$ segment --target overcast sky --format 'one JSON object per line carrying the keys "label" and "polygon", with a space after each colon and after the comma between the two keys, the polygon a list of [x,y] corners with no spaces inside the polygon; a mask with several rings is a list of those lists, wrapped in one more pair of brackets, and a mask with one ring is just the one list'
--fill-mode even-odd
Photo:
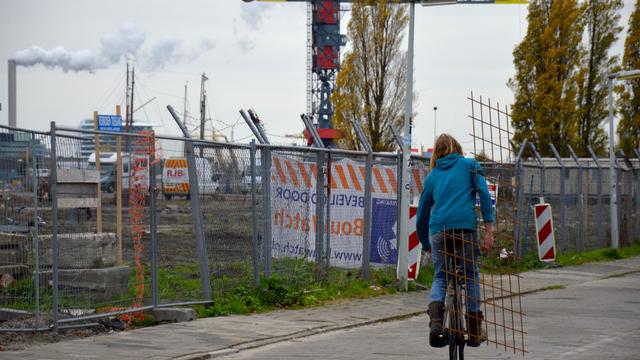
{"label": "overcast sky", "polygon": [[[302,131],[299,115],[306,109],[306,5],[302,3],[245,3],[240,0],[158,1],[126,0],[97,1],[75,0],[38,1],[34,0],[2,0],[0,4],[0,124],[7,124],[7,59],[17,56],[27,64],[29,57],[45,56],[50,49],[61,46],[68,51],[47,60],[66,64],[66,72],[59,67],[51,69],[41,65],[18,68],[18,127],[47,129],[50,121],[76,127],[82,119],[91,117],[94,110],[104,113],[112,113],[116,104],[124,104],[125,62],[114,49],[136,53],[136,104],[154,97],[158,98],[136,114],[137,119],[157,124],[158,133],[178,135],[178,130],[165,108],[169,103],[182,112],[185,81],[189,84],[189,112],[197,117],[200,74],[204,71],[210,79],[206,84],[213,125],[231,137],[231,124],[235,140],[249,141],[250,131],[238,115],[238,109],[253,107],[266,122],[267,131],[275,142],[291,142],[281,136]],[[513,75],[512,50],[525,34],[527,9],[525,5],[456,5],[435,7],[416,6],[415,65],[415,90],[420,98],[414,108],[418,114],[415,120],[414,146],[431,146],[433,139],[434,106],[437,106],[437,132],[448,132],[459,138],[467,150],[471,150],[473,142],[469,135],[471,106],[467,98],[471,91],[505,105],[513,102],[513,94],[505,83]],[[633,0],[624,0],[623,25],[627,22],[633,6]],[[349,13],[343,13],[343,33]],[[92,72],[69,69],[95,68]],[[619,43],[615,51],[620,54],[623,48]]]}

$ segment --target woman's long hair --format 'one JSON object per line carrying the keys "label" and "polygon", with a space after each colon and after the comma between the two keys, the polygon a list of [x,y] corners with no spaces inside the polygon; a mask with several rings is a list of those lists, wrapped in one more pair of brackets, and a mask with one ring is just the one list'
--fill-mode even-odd
{"label": "woman's long hair", "polygon": [[433,153],[430,162],[430,167],[435,168],[437,160],[450,154],[455,153],[462,155],[464,155],[462,148],[460,144],[453,136],[446,134],[441,134],[437,139],[435,144]]}

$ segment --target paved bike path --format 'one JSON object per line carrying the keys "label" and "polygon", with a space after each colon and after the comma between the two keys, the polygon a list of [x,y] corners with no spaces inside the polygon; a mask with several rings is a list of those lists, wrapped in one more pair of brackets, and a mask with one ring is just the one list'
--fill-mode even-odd
{"label": "paved bike path", "polygon": [[[264,314],[231,316],[201,319],[191,322],[170,324],[38,346],[16,352],[0,352],[0,359],[115,359],[207,359],[269,344],[331,331],[419,315],[426,312],[428,292],[413,292],[401,294],[354,300],[298,310],[281,310]],[[571,267],[540,270],[523,273],[520,281],[522,292],[539,291],[554,285],[572,285],[632,272],[640,272],[640,257],[611,262],[595,263]],[[425,322],[425,342],[427,324]]]}

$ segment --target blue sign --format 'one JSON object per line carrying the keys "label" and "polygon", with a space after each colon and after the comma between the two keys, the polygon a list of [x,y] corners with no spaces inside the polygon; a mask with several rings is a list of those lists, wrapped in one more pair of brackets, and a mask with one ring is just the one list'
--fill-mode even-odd
{"label": "blue sign", "polygon": [[372,263],[387,264],[395,264],[397,261],[397,213],[397,200],[374,198],[372,202],[372,216],[371,245],[370,260]]}
{"label": "blue sign", "polygon": [[102,131],[122,132],[122,117],[119,115],[98,115],[98,129],[96,130]]}

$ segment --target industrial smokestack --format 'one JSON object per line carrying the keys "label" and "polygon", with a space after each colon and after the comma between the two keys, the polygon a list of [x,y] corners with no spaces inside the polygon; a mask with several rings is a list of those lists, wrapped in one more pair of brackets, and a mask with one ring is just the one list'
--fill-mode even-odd
{"label": "industrial smokestack", "polygon": [[8,125],[13,127],[17,127],[16,114],[16,60],[8,60]]}

